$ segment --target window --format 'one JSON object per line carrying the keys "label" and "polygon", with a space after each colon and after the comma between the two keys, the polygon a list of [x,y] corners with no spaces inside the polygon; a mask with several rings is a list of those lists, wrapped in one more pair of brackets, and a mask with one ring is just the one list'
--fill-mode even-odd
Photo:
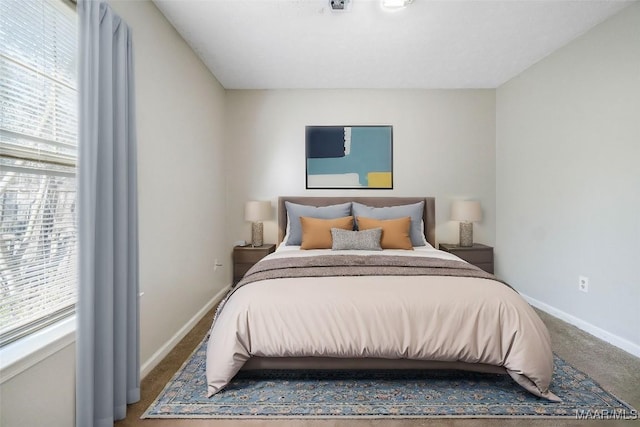
{"label": "window", "polygon": [[76,87],[77,23],[75,12],[61,0],[0,1],[0,347],[73,313],[76,299],[76,199],[77,93]]}

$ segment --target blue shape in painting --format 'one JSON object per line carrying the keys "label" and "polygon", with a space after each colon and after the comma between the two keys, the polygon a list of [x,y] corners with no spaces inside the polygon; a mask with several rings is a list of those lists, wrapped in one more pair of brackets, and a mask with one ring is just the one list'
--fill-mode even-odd
{"label": "blue shape in painting", "polygon": [[335,158],[344,157],[345,153],[345,140],[344,127],[307,127],[306,130],[307,158]]}
{"label": "blue shape in painting", "polygon": [[[392,151],[391,147],[392,135],[392,126],[353,126],[351,130],[350,153],[342,156],[318,156],[317,154],[322,152],[323,148],[316,148],[313,152],[309,152],[309,141],[307,148],[307,175],[358,173],[359,183],[364,187],[368,186],[367,179],[368,172],[392,172]],[[334,153],[336,144],[332,136],[329,144],[333,146],[327,149],[330,153]],[[344,127],[340,127],[341,131],[341,143],[344,144]],[[310,129],[320,129],[324,127],[307,127],[307,136]],[[321,145],[322,143],[314,141],[312,146]],[[336,129],[335,126],[329,129]]]}

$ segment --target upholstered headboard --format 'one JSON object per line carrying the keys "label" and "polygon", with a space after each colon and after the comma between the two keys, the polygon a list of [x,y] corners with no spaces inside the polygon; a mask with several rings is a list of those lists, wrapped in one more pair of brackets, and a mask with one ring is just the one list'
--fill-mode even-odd
{"label": "upholstered headboard", "polygon": [[319,207],[349,202],[353,201],[370,206],[377,207],[394,206],[419,203],[424,200],[425,206],[423,214],[424,228],[424,232],[426,239],[431,245],[435,247],[435,198],[431,197],[425,197],[421,198],[417,197],[318,197],[296,196],[284,196],[278,198],[278,244],[282,242],[286,232],[287,220],[287,215],[285,205],[285,201],[299,204],[316,206]]}

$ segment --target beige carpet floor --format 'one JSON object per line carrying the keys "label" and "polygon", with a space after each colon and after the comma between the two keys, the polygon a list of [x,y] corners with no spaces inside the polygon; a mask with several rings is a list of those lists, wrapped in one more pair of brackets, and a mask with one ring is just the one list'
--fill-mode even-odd
{"label": "beige carpet floor", "polygon": [[[358,427],[414,427],[423,426],[472,427],[492,425],[497,427],[506,426],[595,426],[640,425],[640,421],[612,421],[509,419],[456,419],[356,420],[340,419],[318,420],[243,420],[140,419],[141,415],[163,389],[166,384],[207,333],[213,314],[212,310],[196,326],[142,382],[142,394],[140,402],[129,406],[127,419],[115,423],[116,427],[169,427],[225,427],[229,426],[246,427],[337,427],[351,426]],[[603,341],[543,312],[538,312],[550,331],[554,352],[578,369],[588,374],[604,388],[637,409],[640,408],[640,359],[633,356]]]}

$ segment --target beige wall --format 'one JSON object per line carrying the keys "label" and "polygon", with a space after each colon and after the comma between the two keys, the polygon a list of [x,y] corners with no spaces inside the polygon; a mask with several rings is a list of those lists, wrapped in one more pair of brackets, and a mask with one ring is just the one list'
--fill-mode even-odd
{"label": "beige wall", "polygon": [[[455,198],[471,198],[480,200],[485,214],[484,220],[475,226],[475,240],[492,245],[495,239],[495,90],[280,90],[270,91],[248,90],[229,90],[227,94],[227,172],[228,182],[227,199],[228,207],[227,218],[229,243],[241,239],[250,240],[250,224],[243,221],[243,204],[249,199],[274,200],[281,195],[350,195],[395,196],[436,196],[437,237],[440,242],[458,242],[457,224],[449,221],[450,199]],[[305,190],[305,149],[304,134],[306,125],[331,125],[388,124],[393,126],[394,190]],[[265,223],[265,241],[275,243],[277,236],[275,219]]]}
{"label": "beige wall", "polygon": [[70,427],[75,425],[75,344],[70,344],[16,376],[1,384],[0,389],[0,426],[5,427]]}
{"label": "beige wall", "polygon": [[[223,150],[224,90],[184,41],[150,1],[110,1],[113,8],[133,29],[137,105],[140,250],[140,287],[144,295],[141,299],[141,363],[149,362],[217,293],[230,282],[229,263],[214,272],[214,258],[225,259],[230,250],[225,240],[225,186]],[[75,406],[75,346],[71,345],[40,362],[1,385],[2,413],[0,423],[3,427],[46,426],[73,426]]]}
{"label": "beige wall", "polygon": [[[497,90],[497,222],[496,245],[498,274],[525,294],[547,305],[548,310],[640,356],[640,271],[637,267],[640,255],[640,4],[636,3],[532,67]],[[590,279],[588,294],[578,291],[578,278],[582,274]]]}
{"label": "beige wall", "polygon": [[224,238],[225,195],[224,156],[224,90],[200,60],[159,11],[150,1],[110,1],[114,8],[132,26],[135,54],[137,109],[140,248],[140,288],[144,295],[141,299],[141,362],[145,362],[183,326],[222,288],[231,282],[228,262],[214,273],[214,260],[225,256],[229,251]]}

